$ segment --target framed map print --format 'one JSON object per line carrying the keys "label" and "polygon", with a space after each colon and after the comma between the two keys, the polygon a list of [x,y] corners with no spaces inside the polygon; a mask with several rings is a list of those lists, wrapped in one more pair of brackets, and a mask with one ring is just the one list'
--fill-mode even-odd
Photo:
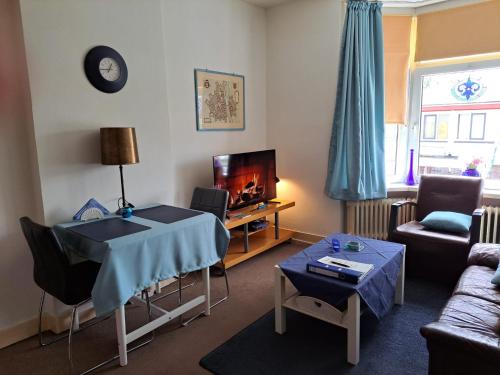
{"label": "framed map print", "polygon": [[244,76],[199,69],[195,69],[195,87],[197,130],[245,130],[245,99]]}

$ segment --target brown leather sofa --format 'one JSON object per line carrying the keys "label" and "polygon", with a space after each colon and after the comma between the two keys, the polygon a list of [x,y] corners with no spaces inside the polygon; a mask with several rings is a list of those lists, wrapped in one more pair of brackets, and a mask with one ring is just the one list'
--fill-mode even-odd
{"label": "brown leather sofa", "polygon": [[[479,242],[480,224],[484,210],[480,208],[481,204],[483,180],[479,178],[452,176],[422,175],[416,202],[410,201],[405,201],[394,203],[391,208],[388,236],[389,241],[401,243],[406,245],[406,269],[407,275],[429,280],[447,283],[453,286],[466,266],[468,253],[473,244]],[[470,232],[465,234],[455,234],[428,230],[419,223],[432,211],[451,211],[473,216]],[[397,226],[399,209],[405,205],[415,206],[415,220]]]}
{"label": "brown leather sofa", "polygon": [[429,324],[421,328],[421,334],[426,338],[429,355],[429,375],[447,375],[476,374],[487,375],[500,374],[500,287],[496,287],[491,281],[499,263],[500,255],[500,245],[484,244],[477,244],[472,247],[468,260],[468,266],[460,278],[450,299],[442,311],[438,321]]}

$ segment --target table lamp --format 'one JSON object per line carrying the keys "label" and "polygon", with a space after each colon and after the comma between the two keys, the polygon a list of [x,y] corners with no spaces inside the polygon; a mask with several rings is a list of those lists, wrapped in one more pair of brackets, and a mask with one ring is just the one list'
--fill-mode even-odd
{"label": "table lamp", "polygon": [[108,127],[100,129],[101,147],[101,160],[103,165],[118,165],[120,172],[121,188],[122,194],[120,208],[135,207],[126,200],[125,196],[123,174],[123,165],[134,164],[138,163],[139,159],[136,139],[135,128],[131,127]]}

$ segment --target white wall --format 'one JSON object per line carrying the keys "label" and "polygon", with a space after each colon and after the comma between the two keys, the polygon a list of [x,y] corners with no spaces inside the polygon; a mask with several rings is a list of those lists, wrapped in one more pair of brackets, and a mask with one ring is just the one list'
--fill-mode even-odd
{"label": "white wall", "polygon": [[[212,155],[259,150],[266,148],[266,17],[265,10],[238,0],[164,0],[165,49],[167,56],[167,76],[173,161],[174,203],[181,205],[188,205],[194,186],[213,186]],[[246,130],[242,131],[229,131],[197,132],[194,97],[194,68],[207,69],[245,75]]]}
{"label": "white wall", "polygon": [[[99,128],[105,126],[135,126],[141,163],[124,167],[127,199],[136,204],[171,201],[172,167],[169,129],[164,50],[160,1],[108,0],[67,1],[61,0],[22,0],[21,5],[31,89],[34,124],[37,148],[45,219],[48,224],[68,220],[91,196],[115,209],[117,198],[121,195],[118,167],[100,165]],[[102,93],[89,84],[83,70],[83,60],[87,51],[97,45],[107,45],[117,50],[125,59],[128,69],[128,81],[122,90],[114,94]]]}
{"label": "white wall", "polygon": [[296,201],[296,208],[289,210],[282,220],[282,226],[320,235],[342,230],[343,211],[341,202],[331,200],[324,193],[338,72],[338,64],[343,18],[342,2],[334,0],[302,0],[279,6],[268,10],[267,57],[267,103],[268,145],[277,149],[278,166],[277,171],[281,181],[278,185],[279,197]]}
{"label": "white wall", "polygon": [[[124,167],[127,198],[134,203],[162,202],[188,205],[194,185],[209,186],[213,183],[211,157],[216,154],[264,149],[266,145],[266,21],[265,10],[238,0],[157,0],[142,2],[130,0],[49,1],[22,0],[23,18],[33,100],[33,110],[46,222],[52,224],[67,219],[91,196],[113,208],[120,193],[118,168],[100,166],[98,129],[102,126],[136,126],[141,163]],[[194,102],[194,67],[244,74],[246,87],[246,130],[239,132],[197,132]],[[99,92],[88,83],[82,69],[83,58],[90,47],[99,44],[109,45],[121,53],[128,65],[129,79],[123,90],[112,95]]]}
{"label": "white wall", "polygon": [[26,321],[32,318],[37,308],[40,291],[33,281],[32,274],[32,259],[27,244],[21,233],[18,218],[27,215],[39,220],[41,213],[41,200],[37,174],[30,98],[26,63],[24,53],[20,11],[18,2],[0,2],[0,43],[2,50],[0,57],[0,190],[0,296],[1,303],[0,314],[0,348],[7,344],[4,337],[9,334],[5,330],[13,324]]}

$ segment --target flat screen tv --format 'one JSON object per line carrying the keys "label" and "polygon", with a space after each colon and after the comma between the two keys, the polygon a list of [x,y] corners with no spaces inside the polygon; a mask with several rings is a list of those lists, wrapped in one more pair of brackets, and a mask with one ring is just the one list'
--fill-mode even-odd
{"label": "flat screen tv", "polygon": [[228,190],[229,194],[228,208],[230,210],[267,201],[276,197],[276,167],[275,150],[267,150],[254,152],[213,156],[214,184],[216,188]]}

